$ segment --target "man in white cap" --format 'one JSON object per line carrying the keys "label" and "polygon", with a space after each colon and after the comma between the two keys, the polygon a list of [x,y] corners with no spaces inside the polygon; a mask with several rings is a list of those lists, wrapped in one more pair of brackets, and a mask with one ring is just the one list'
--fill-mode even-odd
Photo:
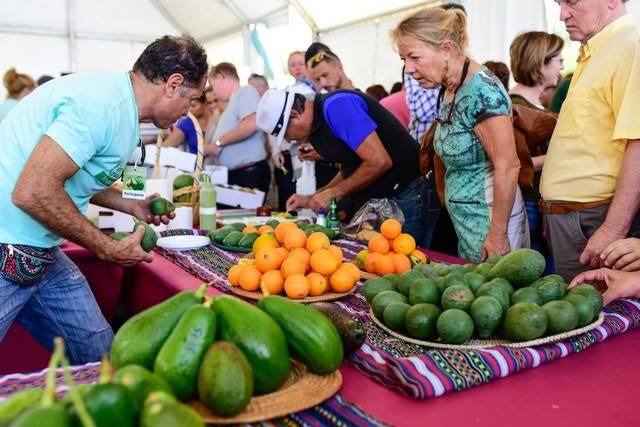
{"label": "man in white cap", "polygon": [[277,138],[309,142],[317,153],[318,158],[342,164],[342,169],[327,185],[310,196],[293,195],[287,202],[287,210],[291,211],[306,207],[314,210],[327,209],[331,198],[335,197],[339,204],[339,209],[345,213],[345,218],[349,217],[366,202],[374,198],[392,198],[404,213],[405,219],[404,229],[414,236],[419,246],[429,247],[431,237],[427,230],[427,195],[425,189],[426,181],[419,171],[418,156],[418,146],[403,126],[383,107],[373,99],[357,91],[341,90],[316,96],[314,100],[307,100],[304,96],[287,91],[271,89],[265,93],[258,106],[257,115],[257,126]]}

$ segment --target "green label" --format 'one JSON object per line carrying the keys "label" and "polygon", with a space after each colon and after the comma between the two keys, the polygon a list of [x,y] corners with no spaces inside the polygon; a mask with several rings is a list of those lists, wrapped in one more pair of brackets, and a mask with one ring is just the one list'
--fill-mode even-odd
{"label": "green label", "polygon": [[122,174],[123,168],[119,163],[110,170],[108,171],[102,171],[93,177],[99,183],[107,187],[112,185]]}
{"label": "green label", "polygon": [[126,166],[124,171],[123,182],[123,198],[138,199],[145,200],[146,176],[146,167],[134,166]]}

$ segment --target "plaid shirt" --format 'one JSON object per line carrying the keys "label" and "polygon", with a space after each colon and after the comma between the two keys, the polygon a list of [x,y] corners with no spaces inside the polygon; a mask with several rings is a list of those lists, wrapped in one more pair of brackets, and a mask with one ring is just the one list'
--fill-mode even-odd
{"label": "plaid shirt", "polygon": [[421,136],[428,128],[435,119],[436,115],[436,107],[439,88],[428,89],[422,88],[418,82],[410,75],[406,74],[404,83],[406,91],[407,104],[410,112],[410,120],[408,130],[412,137],[419,142]]}

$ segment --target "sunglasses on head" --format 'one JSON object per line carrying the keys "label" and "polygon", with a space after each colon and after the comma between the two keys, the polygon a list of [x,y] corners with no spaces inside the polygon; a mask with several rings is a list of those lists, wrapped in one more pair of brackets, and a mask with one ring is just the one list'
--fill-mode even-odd
{"label": "sunglasses on head", "polygon": [[337,57],[329,52],[321,51],[312,57],[309,61],[311,68],[315,68],[316,66],[327,58],[335,60],[337,59]]}

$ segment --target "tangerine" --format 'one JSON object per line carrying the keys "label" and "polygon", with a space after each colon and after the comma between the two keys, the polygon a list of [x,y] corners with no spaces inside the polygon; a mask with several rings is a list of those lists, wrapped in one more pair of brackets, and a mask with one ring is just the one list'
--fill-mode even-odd
{"label": "tangerine", "polygon": [[254,232],[258,232],[258,229],[254,226],[245,226],[242,231],[243,234],[248,234]]}
{"label": "tangerine", "polygon": [[390,249],[390,245],[388,240],[383,236],[378,234],[370,238],[368,242],[368,247],[369,251],[381,254],[387,254]]}
{"label": "tangerine", "polygon": [[278,248],[279,244],[274,235],[270,234],[263,234],[256,239],[253,244],[252,251],[255,255],[261,248],[267,247]]}
{"label": "tangerine", "polygon": [[298,228],[296,224],[294,222],[290,221],[284,221],[279,224],[278,224],[274,230],[275,231],[275,235],[277,239],[281,244],[285,242],[284,241],[285,236],[288,232],[290,230]]}
{"label": "tangerine", "polygon": [[261,273],[256,266],[252,265],[247,265],[242,268],[239,274],[238,280],[239,286],[243,289],[247,291],[255,291],[259,289],[260,285]]}
{"label": "tangerine", "polygon": [[278,253],[279,253],[283,260],[287,258],[289,254],[289,250],[283,247],[279,247],[277,248],[276,249]]}
{"label": "tangerine", "polygon": [[298,257],[294,257],[290,256],[283,261],[280,267],[282,274],[285,279],[294,274],[299,274],[304,275],[306,271],[306,266],[303,260],[299,259]]}
{"label": "tangerine", "polygon": [[328,249],[331,254],[337,259],[339,263],[342,263],[344,257],[341,248],[335,245],[329,245]]}
{"label": "tangerine", "polygon": [[311,255],[307,249],[303,248],[297,248],[290,250],[288,256],[293,256],[297,257],[302,260],[305,264],[306,268],[310,267],[309,266],[310,259]]}
{"label": "tangerine", "polygon": [[375,252],[370,252],[366,257],[364,261],[364,270],[370,273],[375,273],[375,268],[374,264],[376,259],[381,256],[382,256],[382,254]]}
{"label": "tangerine", "polygon": [[393,240],[392,245],[394,252],[399,253],[406,255],[410,255],[416,248],[416,244],[415,240],[411,235],[406,233],[402,233]]}
{"label": "tangerine", "polygon": [[374,264],[374,272],[379,275],[382,276],[386,274],[393,273],[395,272],[395,264],[393,259],[391,255],[381,255],[375,259]]}
{"label": "tangerine", "polygon": [[353,287],[355,283],[355,279],[353,277],[348,271],[343,269],[339,269],[334,273],[330,276],[330,285],[333,291],[342,293],[350,291]]}
{"label": "tangerine", "polygon": [[239,282],[238,283],[239,274],[243,267],[242,265],[233,265],[229,270],[227,274],[228,279],[231,285],[234,286],[238,286]]}
{"label": "tangerine", "polygon": [[359,268],[354,264],[350,262],[344,262],[339,268],[339,269],[343,269],[351,273],[352,275],[356,281],[360,280],[361,273]]}
{"label": "tangerine", "polygon": [[324,293],[328,288],[328,282],[326,277],[318,273],[312,272],[307,275],[310,285],[309,296],[318,296]]}
{"label": "tangerine", "polygon": [[283,243],[285,248],[289,249],[289,250],[297,248],[304,248],[307,240],[307,237],[304,231],[298,228],[292,229],[291,229],[286,232]]}
{"label": "tangerine", "polygon": [[401,234],[402,229],[402,225],[398,220],[393,218],[389,218],[382,223],[380,228],[380,232],[383,236],[389,240],[392,240]]}
{"label": "tangerine", "polygon": [[339,267],[340,263],[330,251],[326,249],[320,249],[312,254],[310,258],[310,264],[313,271],[321,274],[325,276],[328,276],[334,273]]}
{"label": "tangerine", "polygon": [[265,224],[258,228],[258,233],[261,234],[270,233],[274,232],[273,226],[272,228],[271,226]]}
{"label": "tangerine", "polygon": [[284,279],[281,272],[278,270],[272,270],[263,274],[260,283],[260,288],[265,296],[270,295],[276,295],[282,293],[284,286]]}
{"label": "tangerine", "polygon": [[300,299],[305,297],[309,294],[310,288],[310,283],[308,278],[302,274],[293,274],[285,279],[284,286],[284,290],[286,294],[289,298],[296,299]]}
{"label": "tangerine", "polygon": [[412,255],[420,260],[421,263],[427,263],[427,256],[425,253],[418,249],[417,249],[413,251],[411,255]]}
{"label": "tangerine", "polygon": [[321,249],[327,249],[330,245],[330,241],[327,235],[321,232],[312,232],[308,237],[306,243],[306,249],[311,253]]}
{"label": "tangerine", "polygon": [[401,274],[407,271],[411,270],[411,262],[407,256],[403,254],[395,253],[391,255],[391,257],[394,263],[395,268],[394,273]]}
{"label": "tangerine", "polygon": [[283,259],[276,249],[272,247],[264,247],[258,251],[255,255],[255,265],[260,271],[264,273],[268,271],[275,270],[279,268],[283,261]]}

